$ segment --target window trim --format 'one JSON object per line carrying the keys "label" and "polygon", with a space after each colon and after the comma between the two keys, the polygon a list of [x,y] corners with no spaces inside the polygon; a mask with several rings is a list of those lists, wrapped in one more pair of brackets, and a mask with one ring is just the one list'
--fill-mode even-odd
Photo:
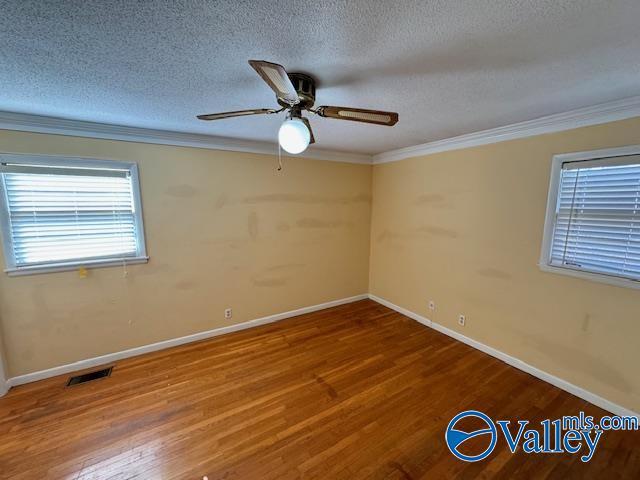
{"label": "window trim", "polygon": [[563,163],[603,159],[615,157],[622,157],[632,155],[640,155],[640,145],[621,147],[590,151],[569,153],[554,155],[552,160],[546,212],[540,256],[538,266],[542,271],[560,274],[621,287],[640,289],[640,281],[601,273],[594,273],[568,267],[562,267],[551,264],[551,248],[555,223],[555,218],[562,167]]}
{"label": "window trim", "polygon": [[132,192],[135,211],[136,233],[136,241],[138,245],[138,252],[136,256],[130,257],[78,260],[58,262],[51,262],[43,265],[17,266],[14,255],[10,230],[10,216],[4,183],[0,180],[0,220],[1,238],[5,261],[5,272],[10,276],[16,276],[67,271],[75,270],[80,267],[91,268],[128,265],[133,264],[146,263],[149,259],[146,250],[138,168],[137,163],[121,161],[57,155],[41,155],[0,153],[0,162],[5,163],[51,166],[58,166],[84,168],[128,170],[131,178]]}

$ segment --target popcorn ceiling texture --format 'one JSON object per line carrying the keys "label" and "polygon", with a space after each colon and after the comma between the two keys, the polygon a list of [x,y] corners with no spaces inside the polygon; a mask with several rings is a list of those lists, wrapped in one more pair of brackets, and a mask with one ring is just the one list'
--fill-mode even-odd
{"label": "popcorn ceiling texture", "polygon": [[276,106],[272,93],[247,64],[249,58],[280,62],[290,70],[312,73],[319,80],[318,103],[399,111],[401,121],[394,129],[311,117],[316,138],[321,148],[366,153],[377,153],[640,94],[640,2],[634,0],[443,0],[406,2],[361,0],[343,1],[260,1],[0,0],[0,110],[56,116],[74,119],[269,141],[275,139],[282,117],[259,116],[206,123],[193,119],[199,113]]}

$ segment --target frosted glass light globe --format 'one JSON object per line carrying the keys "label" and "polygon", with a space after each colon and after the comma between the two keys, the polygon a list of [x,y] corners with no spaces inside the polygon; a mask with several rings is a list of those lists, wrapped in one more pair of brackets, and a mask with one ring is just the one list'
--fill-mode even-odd
{"label": "frosted glass light globe", "polygon": [[304,151],[308,147],[310,140],[310,133],[304,122],[298,118],[292,118],[284,121],[279,130],[278,137],[280,146],[286,151],[291,154],[298,154]]}

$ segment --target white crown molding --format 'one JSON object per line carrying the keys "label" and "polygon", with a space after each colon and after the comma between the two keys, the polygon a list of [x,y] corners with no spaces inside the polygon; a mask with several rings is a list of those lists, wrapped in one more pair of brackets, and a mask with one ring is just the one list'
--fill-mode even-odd
{"label": "white crown molding", "polygon": [[429,327],[498,359],[513,367],[530,374],[567,392],[591,403],[611,413],[622,416],[631,416],[640,418],[640,414],[632,410],[617,404],[596,394],[547,372],[539,369],[519,359],[448,328],[430,320],[423,316],[399,306],[373,294],[369,294],[369,298],[418,322],[425,326]]}
{"label": "white crown molding", "polygon": [[[0,129],[92,138],[189,147],[260,154],[277,155],[278,150],[277,143],[255,141],[216,136],[124,126],[21,113],[0,111]],[[361,164],[371,164],[371,155],[325,150],[311,147],[301,156],[312,159]],[[292,156],[283,151],[283,155]]]}
{"label": "white crown molding", "polygon": [[566,112],[542,117],[536,119],[450,138],[384,152],[373,156],[373,163],[378,164],[392,162],[414,157],[447,151],[495,143],[510,140],[605,123],[640,116],[640,96],[636,96]]}
{"label": "white crown molding", "polygon": [[[513,124],[371,155],[325,150],[311,147],[304,153],[304,158],[361,164],[381,164],[441,152],[483,145],[616,121],[640,116],[640,96],[636,96]],[[273,155],[277,153],[276,143],[237,139],[225,137],[124,126],[11,112],[0,112],[0,129],[104,139],[242,152]]]}

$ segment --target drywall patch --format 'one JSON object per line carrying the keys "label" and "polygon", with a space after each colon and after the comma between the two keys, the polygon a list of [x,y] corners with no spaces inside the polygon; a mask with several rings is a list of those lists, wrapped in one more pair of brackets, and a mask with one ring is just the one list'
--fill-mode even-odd
{"label": "drywall patch", "polygon": [[151,261],[143,266],[144,268],[136,270],[136,274],[140,275],[149,276],[160,274],[173,274],[174,268],[170,264],[166,263],[158,263]]}
{"label": "drywall patch", "polygon": [[194,289],[196,286],[195,282],[188,280],[184,280],[176,283],[175,285],[175,289],[185,291]]}
{"label": "drywall patch", "polygon": [[383,231],[376,236],[376,241],[380,243],[383,242],[388,239],[392,239],[393,235],[389,230],[385,229]]}
{"label": "drywall patch", "polygon": [[434,193],[428,194],[425,193],[418,196],[414,201],[414,205],[419,206],[423,206],[427,205],[432,206],[443,206],[444,202],[445,202],[445,198],[442,194],[438,194]]}
{"label": "drywall patch", "polygon": [[216,209],[220,209],[224,207],[228,202],[228,198],[227,194],[223,193],[218,196],[214,205]]}
{"label": "drywall patch", "polygon": [[242,198],[242,203],[249,204],[276,203],[318,204],[340,204],[344,205],[360,203],[371,203],[371,196],[368,194],[357,194],[352,196],[334,197],[322,196],[307,194],[295,194],[276,193],[272,194],[267,194],[250,196]]}
{"label": "drywall patch", "polygon": [[33,287],[32,296],[32,301],[36,311],[46,314],[49,310],[46,298],[46,294],[47,288],[42,284],[38,283]]}
{"label": "drywall patch", "polygon": [[422,226],[418,228],[414,231],[418,234],[425,234],[435,236],[448,238],[453,239],[458,237],[458,233],[456,231],[436,226]]}
{"label": "drywall patch", "polygon": [[306,264],[292,263],[286,264],[276,265],[264,268],[261,273],[252,278],[253,285],[259,287],[278,287],[287,285],[291,279],[291,275],[296,271],[304,268]]}
{"label": "drywall patch", "polygon": [[435,236],[453,239],[458,238],[458,234],[455,230],[447,229],[442,227],[426,225],[415,228],[405,233],[399,233],[390,231],[385,229],[376,237],[377,241],[380,243],[387,241],[402,240],[423,239]]}
{"label": "drywall patch", "polygon": [[177,185],[169,186],[165,191],[166,194],[173,197],[184,198],[194,197],[197,193],[197,189],[190,185],[186,184]]}
{"label": "drywall patch", "polygon": [[201,241],[204,245],[218,245],[222,246],[236,249],[248,243],[250,241],[246,238],[234,237],[221,237],[217,238],[213,238]]}
{"label": "drywall patch", "polygon": [[477,269],[477,273],[482,276],[487,277],[503,280],[508,280],[512,279],[512,275],[508,273],[498,269],[489,267],[485,268]]}
{"label": "drywall patch", "polygon": [[299,263],[290,263],[288,264],[284,264],[271,266],[266,268],[265,269],[266,272],[274,272],[286,270],[294,270],[303,268],[307,265]]}
{"label": "drywall patch", "polygon": [[279,287],[287,285],[290,279],[286,277],[279,277],[261,278],[253,278],[252,281],[253,285],[257,287]]}
{"label": "drywall patch", "polygon": [[596,356],[573,347],[558,343],[552,342],[538,335],[522,334],[526,338],[525,342],[532,346],[538,351],[544,355],[552,359],[562,359],[562,364],[568,370],[572,370],[576,372],[580,372],[589,377],[601,379],[602,382],[622,392],[629,393],[633,392],[632,386],[627,379],[620,374],[618,370],[608,365],[605,359]]}
{"label": "drywall patch", "polygon": [[258,216],[256,212],[251,212],[248,216],[248,229],[249,237],[254,241],[258,238],[259,225],[259,221]]}
{"label": "drywall patch", "polygon": [[372,200],[372,198],[371,194],[360,193],[360,194],[355,195],[348,200],[347,203],[360,203],[371,204]]}
{"label": "drywall patch", "polygon": [[329,235],[323,235],[319,237],[310,238],[312,239],[307,238],[300,240],[293,241],[289,244],[294,247],[304,247],[321,245],[325,241],[326,241]]}
{"label": "drywall patch", "polygon": [[404,251],[404,247],[401,241],[404,237],[400,234],[398,234],[385,229],[381,233],[377,235],[376,240],[379,243],[384,243],[387,248],[394,250],[398,252]]}
{"label": "drywall patch", "polygon": [[339,228],[345,226],[353,226],[353,222],[344,222],[339,220],[331,221],[326,221],[321,219],[313,218],[303,218],[296,221],[296,226],[300,228],[321,229],[332,229]]}
{"label": "drywall patch", "polygon": [[28,347],[21,352],[20,358],[23,360],[28,361],[34,358],[34,351],[32,348]]}

